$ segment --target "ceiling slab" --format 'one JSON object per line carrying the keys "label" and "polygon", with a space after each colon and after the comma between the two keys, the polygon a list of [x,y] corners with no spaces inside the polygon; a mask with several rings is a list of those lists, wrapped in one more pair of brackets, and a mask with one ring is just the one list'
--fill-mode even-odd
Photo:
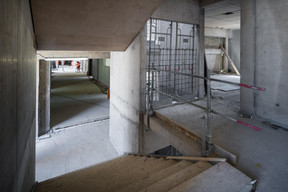
{"label": "ceiling slab", "polygon": [[31,0],[33,18],[38,50],[66,50],[89,51],[124,51],[130,44],[156,9],[161,4],[162,0],[78,0]]}
{"label": "ceiling slab", "polygon": [[78,58],[83,57],[91,59],[103,59],[110,58],[110,52],[106,52],[90,51],[37,51],[37,54],[42,57],[45,58]]}
{"label": "ceiling slab", "polygon": [[240,0],[223,0],[205,6],[205,27],[215,28],[230,29],[240,29]]}

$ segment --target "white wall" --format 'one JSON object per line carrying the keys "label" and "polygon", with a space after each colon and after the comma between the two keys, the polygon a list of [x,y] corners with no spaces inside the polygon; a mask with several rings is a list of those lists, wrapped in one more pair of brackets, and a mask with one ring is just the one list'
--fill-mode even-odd
{"label": "white wall", "polygon": [[134,40],[125,52],[111,52],[110,69],[110,139],[113,144],[119,153],[132,152],[138,152],[139,142],[138,143],[139,125],[140,95],[140,79],[141,51],[142,33],[140,33]]}

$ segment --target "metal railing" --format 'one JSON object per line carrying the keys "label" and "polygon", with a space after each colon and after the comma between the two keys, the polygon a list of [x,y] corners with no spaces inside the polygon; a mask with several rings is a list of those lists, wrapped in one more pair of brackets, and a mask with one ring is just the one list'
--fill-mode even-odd
{"label": "metal railing", "polygon": [[[153,88],[148,87],[148,97],[152,91],[152,95],[154,91],[179,101],[192,105],[205,111],[206,111],[206,118],[204,115],[202,118],[202,132],[201,136],[202,140],[202,153],[204,156],[208,156],[213,150],[212,136],[211,131],[211,113],[212,113],[219,116],[238,124],[248,127],[257,131],[262,131],[262,129],[260,128],[243,121],[235,119],[226,115],[216,111],[211,108],[211,81],[221,82],[222,83],[234,85],[241,87],[252,89],[258,91],[265,91],[265,88],[257,87],[257,86],[238,83],[212,78],[210,78],[210,72],[211,71],[207,70],[207,77],[196,75],[178,72],[176,72],[170,71],[173,73],[177,73],[179,74],[201,79],[206,80],[207,92],[207,105],[206,107],[196,104],[192,101],[189,101],[179,97],[176,95],[172,95]],[[152,107],[151,108],[147,108],[148,113],[146,114],[149,114],[149,110],[153,111],[152,102],[148,98],[148,106]],[[159,71],[159,69],[153,68],[149,69],[152,71]],[[147,124],[149,127],[149,115],[148,115],[147,116]]]}

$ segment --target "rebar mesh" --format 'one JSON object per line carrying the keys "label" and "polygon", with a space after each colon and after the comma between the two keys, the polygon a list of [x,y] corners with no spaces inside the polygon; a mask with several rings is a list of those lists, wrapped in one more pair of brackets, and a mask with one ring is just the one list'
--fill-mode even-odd
{"label": "rebar mesh", "polygon": [[190,77],[179,73],[197,74],[197,52],[195,40],[196,34],[196,25],[153,19],[150,19],[147,24],[147,88],[149,96],[149,99],[154,108],[172,103],[172,99],[168,96],[160,93],[162,92],[166,94],[184,98],[190,100],[194,100],[197,93],[196,85],[196,81],[194,77]]}

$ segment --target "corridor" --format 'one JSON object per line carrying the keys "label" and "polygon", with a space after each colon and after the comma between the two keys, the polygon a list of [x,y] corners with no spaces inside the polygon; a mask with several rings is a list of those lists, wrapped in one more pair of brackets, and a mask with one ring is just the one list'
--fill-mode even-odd
{"label": "corridor", "polygon": [[93,83],[89,81],[89,79],[85,73],[53,73],[52,77],[51,90],[51,128],[56,129],[63,128],[81,124],[110,118],[109,117],[109,101],[106,95],[101,93],[101,90]]}
{"label": "corridor", "polygon": [[109,139],[109,101],[107,98],[94,83],[90,82],[85,73],[55,73],[52,75],[51,92],[51,132],[39,138],[36,142],[36,181],[40,182],[61,175],[80,169],[107,161],[115,158],[119,156]]}

